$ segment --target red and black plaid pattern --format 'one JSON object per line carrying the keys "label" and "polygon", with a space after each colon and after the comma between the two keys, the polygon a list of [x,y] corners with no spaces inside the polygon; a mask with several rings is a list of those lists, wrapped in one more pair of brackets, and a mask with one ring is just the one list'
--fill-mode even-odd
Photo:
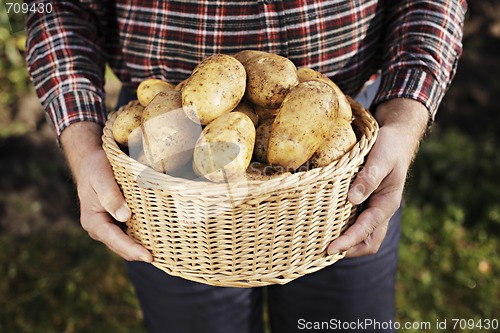
{"label": "red and black plaid pattern", "polygon": [[217,53],[231,54],[244,49],[256,49],[279,54],[289,58],[299,67],[312,67],[329,76],[348,94],[355,95],[370,76],[378,70],[382,71],[382,85],[374,103],[397,97],[406,97],[421,101],[434,115],[454,73],[457,60],[461,52],[462,25],[466,8],[465,1],[456,0],[426,1],[339,0],[333,1],[308,0],[240,1],[202,0],[154,1],[125,0],[111,1],[52,1],[53,13],[30,13],[27,17],[27,62],[37,92],[58,134],[71,123],[84,120],[104,123],[106,115],[103,100],[104,69],[107,62],[126,87],[133,88],[146,77],[157,77],[175,83],[187,77],[196,64],[209,55]]}

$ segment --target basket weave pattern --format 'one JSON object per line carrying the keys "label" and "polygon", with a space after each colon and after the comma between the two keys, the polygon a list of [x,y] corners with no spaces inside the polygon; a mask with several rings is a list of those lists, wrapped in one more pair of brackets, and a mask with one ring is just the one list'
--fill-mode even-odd
{"label": "basket weave pattern", "polygon": [[358,137],[358,143],[339,160],[326,167],[313,169],[264,181],[241,181],[230,184],[191,180],[169,176],[155,171],[134,160],[121,151],[113,138],[111,130],[116,113],[110,116],[103,133],[103,147],[111,164],[117,181],[132,212],[132,217],[127,223],[127,233],[153,253],[155,266],[172,275],[216,286],[251,287],[286,283],[294,279],[332,264],[343,257],[344,253],[328,256],[326,252],[327,245],[342,233],[353,221],[357,210],[347,200],[348,188],[376,139],[378,128],[376,121],[365,109],[355,102],[351,101],[354,117],[353,126]]}

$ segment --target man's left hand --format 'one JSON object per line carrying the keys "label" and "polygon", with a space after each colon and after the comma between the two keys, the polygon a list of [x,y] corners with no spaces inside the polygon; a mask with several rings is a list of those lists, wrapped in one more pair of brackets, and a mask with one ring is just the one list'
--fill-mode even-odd
{"label": "man's left hand", "polygon": [[378,106],[375,115],[380,127],[377,139],[372,149],[368,155],[363,169],[359,172],[348,193],[348,200],[355,205],[366,203],[365,208],[360,214],[354,224],[328,246],[327,251],[330,255],[347,250],[346,257],[354,257],[377,253],[385,237],[390,219],[400,205],[407,173],[418,148],[420,140],[425,132],[430,114],[423,104],[413,100],[405,99],[394,99],[383,103]]}

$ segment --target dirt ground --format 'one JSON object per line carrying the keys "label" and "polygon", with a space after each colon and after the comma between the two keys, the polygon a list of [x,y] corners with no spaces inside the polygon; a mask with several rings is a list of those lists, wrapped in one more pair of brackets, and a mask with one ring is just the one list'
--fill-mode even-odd
{"label": "dirt ground", "polygon": [[[28,235],[40,228],[63,226],[67,223],[76,223],[78,219],[77,199],[72,180],[54,136],[47,123],[36,97],[28,96],[19,100],[14,120],[23,122],[28,129],[27,134],[0,139],[1,162],[0,167],[1,180],[0,203],[0,233],[8,232],[15,235]],[[454,127],[472,134],[480,133],[487,127],[499,128],[500,118],[496,113],[500,103],[500,3],[495,0],[481,1],[469,1],[469,10],[464,33],[464,52],[455,78],[441,106],[436,122],[440,128]],[[107,85],[109,106],[113,105],[116,98],[118,86],[115,80]]]}

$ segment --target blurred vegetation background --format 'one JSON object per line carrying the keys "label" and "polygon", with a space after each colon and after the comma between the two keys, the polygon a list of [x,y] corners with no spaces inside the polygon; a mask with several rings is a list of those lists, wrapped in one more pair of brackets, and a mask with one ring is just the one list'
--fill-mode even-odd
{"label": "blurred vegetation background", "polygon": [[[410,174],[406,191],[397,290],[397,319],[401,322],[448,320],[447,332],[495,331],[485,329],[451,328],[451,319],[500,319],[500,259],[499,255],[500,207],[500,169],[499,138],[500,118],[497,112],[500,99],[500,4],[494,0],[470,2],[465,30],[464,51],[455,80],[443,102],[434,125],[423,143]],[[11,20],[0,7],[0,161],[0,332],[10,333],[35,332],[145,332],[141,321],[142,315],[122,262],[102,245],[92,240],[79,226],[77,198],[70,174],[30,83],[24,63],[24,33],[18,29],[19,23]],[[114,104],[120,84],[109,72],[106,88],[109,108]]]}

